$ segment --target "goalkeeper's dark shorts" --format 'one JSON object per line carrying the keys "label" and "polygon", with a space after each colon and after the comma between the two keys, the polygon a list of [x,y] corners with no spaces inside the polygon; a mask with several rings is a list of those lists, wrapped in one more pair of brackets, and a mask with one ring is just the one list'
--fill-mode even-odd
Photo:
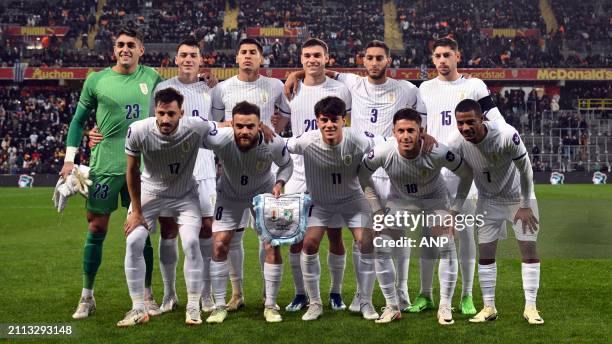
{"label": "goalkeeper's dark shorts", "polygon": [[86,208],[90,211],[97,214],[110,214],[118,208],[118,199],[121,198],[121,205],[127,208],[130,204],[130,199],[125,175],[100,175],[90,174],[90,178],[92,183],[89,187],[89,196],[86,202]]}

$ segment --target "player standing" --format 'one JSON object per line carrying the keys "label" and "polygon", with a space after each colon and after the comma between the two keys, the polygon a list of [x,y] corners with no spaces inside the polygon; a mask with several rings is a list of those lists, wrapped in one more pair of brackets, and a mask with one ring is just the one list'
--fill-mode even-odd
{"label": "player standing", "polygon": [[[198,116],[205,119],[211,119],[211,109],[212,103],[210,95],[211,89],[204,81],[200,81],[198,75],[202,60],[198,42],[193,36],[189,36],[178,44],[175,60],[179,72],[178,76],[160,83],[155,89],[155,93],[162,89],[173,88],[179,91],[184,97],[182,108],[186,116]],[[198,190],[202,220],[199,243],[204,263],[202,298],[202,310],[209,313],[214,306],[211,295],[209,267],[212,253],[212,219],[216,194],[216,169],[213,152],[207,149],[200,148],[198,152],[193,175],[198,183]],[[178,301],[175,288],[176,267],[178,260],[178,247],[176,226],[168,226],[164,220],[161,224],[161,239],[159,244],[160,266],[164,283],[164,296],[161,308],[161,312],[168,312],[175,308]]]}
{"label": "player standing", "polygon": [[[257,40],[248,38],[239,41],[236,59],[239,74],[220,83],[212,91],[212,103],[213,119],[221,121],[224,119],[228,120],[232,118],[232,110],[239,102],[246,101],[256,105],[260,110],[261,122],[269,127],[273,127],[272,118],[276,107],[281,113],[281,119],[276,131],[280,132],[288,122],[290,110],[286,100],[282,95],[283,85],[280,80],[259,75],[260,67],[263,63],[263,48]],[[228,310],[233,312],[244,305],[243,280],[243,272],[244,250],[242,240],[243,232],[238,230],[233,237],[229,253],[230,267],[230,278],[232,285],[232,296],[228,304]],[[263,272],[264,264],[264,251],[260,242],[260,265]]]}
{"label": "player standing", "polygon": [[[443,38],[436,41],[433,46],[432,60],[438,73],[436,78],[423,82],[419,87],[421,99],[425,106],[427,114],[427,133],[432,136],[439,142],[448,146],[460,135],[455,129],[456,123],[454,113],[455,106],[463,99],[472,99],[479,102],[488,120],[493,121],[504,121],[502,115],[494,104],[487,87],[482,80],[475,78],[467,78],[457,72],[457,64],[461,56],[456,42],[449,38]],[[473,225],[458,233],[460,246],[459,258],[462,280],[462,293],[460,308],[462,314],[471,315],[476,313],[472,297],[472,292],[476,251],[474,239]],[[422,258],[420,262],[421,292],[410,309],[412,313],[435,307],[432,296],[432,288],[435,259]],[[452,194],[456,189],[460,179],[447,169],[443,169],[443,175]],[[466,202],[462,212],[466,214],[473,214],[474,210],[470,202]],[[472,187],[472,194],[475,194],[476,189]]]}
{"label": "player standing", "polygon": [[[299,83],[297,93],[289,103],[291,114],[291,128],[294,138],[306,132],[317,129],[314,107],[318,101],[328,96],[337,96],[347,104],[351,104],[351,96],[349,90],[341,83],[325,75],[325,66],[329,59],[328,48],[327,44],[318,38],[311,38],[303,43],[301,51],[301,62],[303,66],[304,76],[303,81]],[[329,241],[328,265],[331,277],[331,282],[329,298],[332,309],[337,310],[342,310],[346,308],[342,300],[341,292],[345,265],[345,253],[341,234],[342,222],[339,218],[338,224],[332,223],[332,227],[327,230]],[[308,305],[308,300],[305,291],[301,267],[301,260],[302,242],[290,246],[289,260],[293,276],[296,296],[286,308],[287,311],[297,311]],[[307,192],[303,160],[302,155],[292,154],[294,165],[293,175],[285,186],[285,193]],[[356,275],[358,265],[354,265]]]}
{"label": "player standing", "polygon": [[[441,143],[428,154],[423,151],[421,116],[414,109],[402,109],[393,116],[393,132],[394,138],[375,146],[363,159],[363,167],[360,171],[362,180],[368,178],[380,168],[384,169],[390,179],[391,187],[384,214],[389,215],[408,213],[417,214],[459,212],[472,184],[472,173],[462,157]],[[378,281],[386,300],[386,308],[376,323],[387,323],[401,317],[395,282],[395,269],[390,254],[391,249],[384,243],[375,247],[376,258],[375,262]],[[443,325],[452,325],[451,302],[457,279],[457,262],[454,241],[451,231],[448,243],[439,248],[442,259],[439,279],[441,300],[438,315],[438,322]],[[461,177],[456,198],[450,208],[447,189],[440,171],[444,167]],[[406,227],[390,227],[382,230],[380,237],[386,241],[406,238]],[[430,237],[432,228],[423,228],[424,236]],[[426,226],[441,228],[442,224],[427,223]],[[375,205],[374,212],[382,211],[382,205]],[[410,246],[406,246],[409,254]]]}
{"label": "player standing", "polygon": [[312,207],[309,213],[308,226],[303,243],[302,260],[302,270],[306,289],[310,302],[307,312],[303,315],[302,320],[308,321],[315,320],[321,316],[323,311],[319,288],[321,271],[318,251],[323,235],[332,222],[334,217],[339,214],[351,231],[361,250],[357,279],[360,292],[360,309],[365,319],[373,320],[378,318],[371,299],[375,277],[372,246],[366,243],[371,243],[371,209],[365,198],[358,176],[358,171],[362,157],[373,146],[370,133],[361,133],[351,128],[343,128],[346,114],[345,104],[339,97],[329,96],[319,101],[314,108],[318,130],[309,131],[298,137],[287,140],[287,148],[291,153],[303,155],[306,183],[312,199]]}
{"label": "player standing", "polygon": [[[260,131],[263,125],[258,106],[245,102],[240,102],[232,109],[232,129],[227,128],[208,138],[205,143],[208,148],[214,151],[220,161],[223,171],[217,188],[218,192],[213,225],[213,253],[210,268],[213,295],[215,300],[215,308],[207,320],[208,323],[220,323],[225,320],[229,306],[226,306],[225,299],[229,272],[228,255],[234,236],[238,233],[243,233],[252,210],[252,198],[259,194],[272,192],[275,196],[279,196],[286,181],[291,177],[293,166],[291,158],[285,148],[284,141],[279,139],[266,143],[263,135]],[[279,247],[264,243],[265,259],[263,270],[265,290],[264,316],[267,322],[279,322],[283,320],[276,307],[276,298],[280,288],[282,272],[282,260]],[[271,169],[273,162],[278,168],[275,176]]]}
{"label": "player standing", "polygon": [[[162,79],[155,70],[139,64],[139,59],[145,53],[141,33],[129,28],[124,28],[118,32],[114,46],[114,54],[117,61],[116,65],[88,75],[82,90],[77,108],[68,132],[66,154],[60,175],[66,178],[73,168],[75,155],[80,144],[83,128],[92,110],[96,110],[96,124],[105,139],[93,148],[90,166],[90,177],[93,183],[90,187],[86,206],[87,210],[88,232],[85,244],[83,260],[83,288],[78,307],[73,315],[74,319],[86,318],[95,311],[96,307],[93,291],[95,278],[102,259],[102,250],[107,231],[110,214],[117,209],[119,196],[123,206],[127,207],[130,201],[125,178],[126,162],[123,154],[125,138],[130,123],[149,117],[151,92]],[[153,298],[151,290],[151,278],[153,266],[153,251],[148,238],[144,247],[144,255],[147,267],[145,282],[145,304],[151,315],[160,314],[159,309]]]}
{"label": "player standing", "polygon": [[[352,104],[351,102],[350,126],[361,132],[367,131],[383,137],[392,137],[393,115],[399,110],[405,108],[412,108],[424,113],[424,110],[420,104],[417,87],[408,81],[404,80],[396,80],[386,76],[387,70],[391,63],[390,51],[387,45],[381,41],[375,40],[366,44],[364,64],[368,76],[362,77],[352,73],[339,73],[332,71],[327,71],[328,76],[333,77],[347,86],[351,94]],[[394,248],[392,253],[397,265],[397,286],[400,305],[403,310],[410,306],[407,282],[408,278],[409,254],[405,248]],[[389,180],[383,169],[379,169],[373,176],[374,185],[378,194],[385,200],[389,191]],[[287,79],[285,91],[294,89],[298,79],[304,77],[304,72],[293,72]],[[359,296],[357,293],[348,309],[353,312],[359,312]],[[355,242],[353,248],[353,265],[358,266],[360,250]],[[429,138],[425,136],[428,143]]]}
{"label": "player standing", "polygon": [[525,300],[524,318],[531,324],[544,324],[536,307],[536,301],[540,277],[540,261],[536,247],[539,220],[537,201],[534,194],[532,168],[526,148],[515,128],[502,121],[493,122],[487,121],[479,103],[470,99],[465,99],[459,103],[455,109],[455,115],[459,131],[463,137],[459,139],[459,150],[474,170],[474,179],[479,195],[476,214],[484,214],[483,225],[478,227],[479,255],[478,274],[485,307],[469,322],[483,322],[495,320],[498,316],[495,304],[495,292],[497,269],[495,258],[498,240],[507,238],[506,222],[513,222],[513,227],[522,258],[522,277]]}

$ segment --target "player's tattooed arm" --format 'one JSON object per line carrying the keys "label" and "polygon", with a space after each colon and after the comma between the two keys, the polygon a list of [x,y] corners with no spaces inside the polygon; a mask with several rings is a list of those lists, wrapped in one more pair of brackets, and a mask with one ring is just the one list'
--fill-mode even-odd
{"label": "player's tattooed arm", "polygon": [[127,156],[127,162],[126,179],[131,202],[131,211],[124,224],[124,233],[126,237],[136,228],[141,225],[148,229],[149,229],[142,213],[141,202],[141,189],[140,166],[140,156],[125,155]]}
{"label": "player's tattooed arm", "polygon": [[205,72],[206,73],[202,73],[198,74],[198,77],[199,81],[202,81],[206,83],[206,84],[209,88],[213,88],[217,85],[219,81],[215,75],[213,73]]}

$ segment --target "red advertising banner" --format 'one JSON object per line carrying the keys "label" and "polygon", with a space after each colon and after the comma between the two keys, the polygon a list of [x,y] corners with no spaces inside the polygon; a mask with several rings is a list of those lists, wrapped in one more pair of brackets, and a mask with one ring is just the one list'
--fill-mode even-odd
{"label": "red advertising banner", "polygon": [[540,29],[525,29],[503,28],[485,28],[481,29],[481,33],[488,37],[493,37],[497,36],[513,38],[516,37],[540,37]]}
{"label": "red advertising banner", "polygon": [[[492,68],[482,68],[478,69],[460,69],[460,72],[467,73],[483,80],[518,81],[554,81],[558,80],[579,81],[612,81],[612,68],[589,69],[569,68],[534,68],[514,69]],[[28,67],[25,71],[24,80],[84,80],[89,73],[102,69],[97,67],[75,68],[56,68]],[[389,69],[387,75],[393,78],[411,80],[421,80],[421,69],[400,68],[398,69]],[[260,70],[262,75],[285,80],[290,73],[300,69],[294,68],[268,68]],[[238,68],[204,68],[201,72],[210,72],[220,80],[228,79],[238,73]],[[156,68],[161,76],[166,79],[176,76],[178,72],[178,68]],[[14,73],[13,67],[0,68],[0,80],[12,80]],[[365,76],[365,68],[329,68],[339,72],[349,72]],[[426,79],[436,77],[436,69],[428,69]]]}
{"label": "red advertising banner", "polygon": [[45,27],[40,27],[18,26],[10,26],[5,29],[6,33],[11,36],[44,36],[51,35],[62,36],[66,35],[70,28],[61,26]]}
{"label": "red advertising banner", "polygon": [[297,37],[298,33],[297,29],[288,28],[268,27],[249,27],[246,32],[249,37]]}

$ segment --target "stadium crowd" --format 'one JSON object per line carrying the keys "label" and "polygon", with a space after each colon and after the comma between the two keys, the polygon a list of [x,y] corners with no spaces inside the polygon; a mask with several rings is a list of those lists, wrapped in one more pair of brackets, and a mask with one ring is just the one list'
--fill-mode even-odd
{"label": "stadium crowd", "polygon": [[[311,35],[329,42],[332,60],[330,64],[349,67],[358,66],[363,58],[363,44],[375,38],[384,38],[384,18],[381,0],[369,0],[347,3],[318,0],[296,4],[276,0],[231,2],[231,6],[238,6],[238,29],[224,30],[225,0],[208,0],[194,2],[192,8],[186,8],[182,2],[164,2],[154,9],[151,2],[132,0],[108,0],[98,21],[95,49],[74,50],[74,42],[95,25],[95,1],[60,0],[57,8],[45,2],[31,6],[19,1],[14,1],[0,8],[0,22],[21,25],[68,25],[71,29],[68,35],[62,38],[52,37],[47,47],[31,56],[30,64],[36,66],[104,66],[113,64],[111,52],[113,34],[119,26],[132,26],[142,30],[148,43],[174,43],[187,34],[194,34],[201,38],[206,66],[225,67],[234,65],[232,50],[240,39],[246,37],[246,29],[250,27],[273,27],[304,28],[296,39],[276,37],[260,37],[264,45],[267,67],[299,67],[299,43]],[[605,67],[611,65],[612,57],[607,51],[593,50],[593,45],[610,39],[610,4],[599,9],[592,0],[566,5],[552,0],[553,9],[559,25],[558,32],[548,33],[537,2],[522,0],[506,2],[478,0],[440,3],[419,2],[409,5],[404,2],[397,2],[397,21],[402,34],[405,48],[403,53],[393,55],[393,67],[412,67],[430,64],[430,49],[434,39],[450,35],[459,41],[463,56],[460,67],[484,68],[495,67]],[[23,42],[0,34],[0,64],[11,66],[15,61],[29,58]],[[538,29],[541,35],[509,38],[497,36],[490,37],[481,33],[482,28]],[[148,52],[143,62],[155,66],[172,65],[171,57],[167,53]],[[564,40],[578,40],[586,48],[579,52],[563,51]]]}

